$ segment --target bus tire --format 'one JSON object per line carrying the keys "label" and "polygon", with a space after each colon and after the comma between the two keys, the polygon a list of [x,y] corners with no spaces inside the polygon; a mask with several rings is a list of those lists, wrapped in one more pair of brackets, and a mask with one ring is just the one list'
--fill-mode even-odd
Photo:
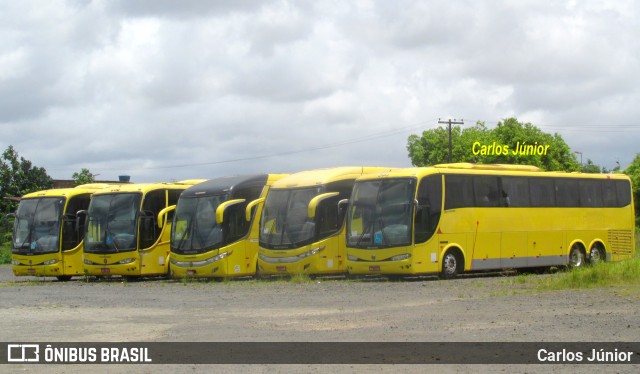
{"label": "bus tire", "polygon": [[569,255],[569,268],[579,268],[584,266],[585,260],[585,255],[583,250],[580,245],[576,244],[574,244],[571,249]]}
{"label": "bus tire", "polygon": [[56,276],[57,280],[61,282],[65,282],[70,280],[73,277],[69,275],[62,275],[60,276]]}
{"label": "bus tire", "polygon": [[442,270],[440,274],[441,278],[446,279],[451,279],[456,277],[460,272],[462,261],[462,256],[455,250],[450,250],[445,253],[443,258],[442,265]]}
{"label": "bus tire", "polygon": [[606,253],[601,244],[594,244],[591,249],[589,254],[588,261],[590,265],[595,265],[606,260]]}

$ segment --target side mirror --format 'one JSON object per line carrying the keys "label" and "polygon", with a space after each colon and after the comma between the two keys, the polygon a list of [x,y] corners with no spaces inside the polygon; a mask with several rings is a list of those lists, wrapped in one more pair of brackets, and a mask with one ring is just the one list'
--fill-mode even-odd
{"label": "side mirror", "polygon": [[251,219],[251,211],[253,207],[265,201],[265,198],[259,198],[250,202],[247,206],[245,210],[245,217],[246,221],[250,221]]}
{"label": "side mirror", "polygon": [[339,195],[339,193],[337,192],[328,192],[330,193],[326,193],[318,195],[312,199],[311,200],[308,205],[308,217],[310,218],[314,218],[316,214],[317,207],[320,202],[328,198],[333,197]]}
{"label": "side mirror", "polygon": [[80,231],[80,229],[84,224],[89,211],[86,210],[80,210],[76,212],[76,216],[75,229],[76,231]]}
{"label": "side mirror", "polygon": [[157,224],[158,228],[162,228],[162,227],[164,223],[164,219],[165,215],[171,211],[175,210],[176,206],[177,205],[172,205],[163,209],[158,213],[157,220]]}
{"label": "side mirror", "polygon": [[216,223],[219,224],[223,223],[224,212],[227,207],[237,204],[242,203],[246,201],[246,199],[233,199],[220,204],[216,210]]}

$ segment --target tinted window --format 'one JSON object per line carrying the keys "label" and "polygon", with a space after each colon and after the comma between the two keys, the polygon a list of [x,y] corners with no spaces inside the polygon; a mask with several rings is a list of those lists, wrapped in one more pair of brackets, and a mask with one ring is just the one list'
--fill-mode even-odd
{"label": "tinted window", "polygon": [[496,207],[501,205],[502,194],[499,193],[498,182],[498,176],[473,176],[474,186],[474,191],[476,206],[483,207]]}
{"label": "tinted window", "polygon": [[435,233],[441,214],[442,192],[442,181],[441,175],[434,175],[424,178],[421,182],[417,193],[418,206],[416,211],[415,226],[415,243],[421,243],[426,241]]}
{"label": "tinted window", "polygon": [[556,179],[555,182],[556,202],[558,207],[579,207],[580,203],[578,191],[578,179]]}
{"label": "tinted window", "polygon": [[553,179],[549,178],[531,178],[529,182],[530,188],[530,193],[531,203],[533,207],[551,207],[555,206],[555,202],[554,183]]}
{"label": "tinted window", "polygon": [[600,180],[579,180],[579,191],[581,206],[586,207],[603,207],[602,198],[602,185]]}
{"label": "tinted window", "polygon": [[616,188],[617,196],[618,206],[628,206],[631,202],[631,187],[628,181],[621,180],[617,180],[615,184],[616,184]]}
{"label": "tinted window", "polygon": [[505,205],[515,207],[526,207],[530,206],[529,191],[529,179],[524,177],[502,177],[502,188],[504,192]]}
{"label": "tinted window", "polygon": [[453,209],[463,207],[470,207],[474,205],[473,188],[472,177],[464,175],[445,175],[445,181],[446,185],[445,190],[445,209]]}
{"label": "tinted window", "polygon": [[609,207],[613,207],[618,205],[616,195],[617,194],[616,189],[616,185],[615,181],[608,179],[610,180],[603,180],[602,182],[603,202],[604,206]]}

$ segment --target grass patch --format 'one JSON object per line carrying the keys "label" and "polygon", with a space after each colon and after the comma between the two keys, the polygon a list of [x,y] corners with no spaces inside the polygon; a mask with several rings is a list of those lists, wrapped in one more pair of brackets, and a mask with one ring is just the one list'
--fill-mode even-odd
{"label": "grass patch", "polygon": [[607,262],[559,273],[549,277],[538,279],[538,288],[545,290],[574,289],[604,287],[623,286],[640,285],[640,257],[637,256],[630,260],[612,263]]}

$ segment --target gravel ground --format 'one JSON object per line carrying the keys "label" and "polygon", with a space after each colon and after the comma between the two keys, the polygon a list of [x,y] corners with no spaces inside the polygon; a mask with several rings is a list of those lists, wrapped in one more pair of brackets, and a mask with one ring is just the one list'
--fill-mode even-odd
{"label": "gravel ground", "polygon": [[[514,281],[516,277],[497,274],[442,281],[432,278],[393,282],[382,279],[319,279],[297,283],[287,280],[211,282],[154,280],[139,282],[79,280],[62,283],[56,281],[13,277],[9,266],[0,266],[0,327],[4,341],[107,342],[279,341],[324,342],[347,341],[433,341],[452,342],[513,341],[550,342],[567,341],[636,342],[640,340],[640,289],[636,288],[597,289],[541,292]],[[437,365],[433,366],[347,365],[308,366],[304,365],[215,365],[214,369],[235,372],[381,372],[410,371],[466,372],[470,370],[492,372],[576,371],[576,365]],[[107,368],[113,372],[209,372],[213,368],[202,365],[177,366],[169,365],[134,366],[114,365]],[[78,373],[90,370],[104,371],[107,367],[93,365],[48,366],[12,365],[10,371]],[[632,365],[581,365],[578,369],[592,371],[638,372]]]}

